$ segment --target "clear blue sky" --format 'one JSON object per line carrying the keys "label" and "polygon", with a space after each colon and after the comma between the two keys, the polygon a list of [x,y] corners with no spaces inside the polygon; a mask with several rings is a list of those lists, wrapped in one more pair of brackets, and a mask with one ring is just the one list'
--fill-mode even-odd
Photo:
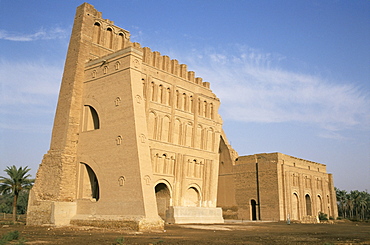
{"label": "clear blue sky", "polygon": [[[370,1],[295,0],[273,1],[188,1],[141,1],[137,0],[97,1],[93,0],[89,2],[117,25],[131,32],[132,40],[188,65],[199,76],[211,83],[211,88],[221,100],[220,112],[224,121],[224,128],[230,142],[240,155],[246,155],[265,152],[278,152],[325,164],[329,173],[333,173],[336,188],[350,190],[370,190]],[[43,156],[49,148],[51,133],[63,67],[76,7],[83,1],[17,0],[0,0],[0,171],[9,165],[29,166],[34,176]]]}

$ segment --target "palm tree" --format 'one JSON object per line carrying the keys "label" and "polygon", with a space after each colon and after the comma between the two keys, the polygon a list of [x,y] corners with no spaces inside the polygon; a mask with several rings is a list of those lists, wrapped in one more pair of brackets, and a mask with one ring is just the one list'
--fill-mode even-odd
{"label": "palm tree", "polygon": [[28,179],[32,176],[31,175],[27,173],[31,170],[27,166],[23,168],[19,166],[18,170],[15,165],[14,165],[10,167],[8,166],[4,171],[8,174],[9,178],[1,176],[0,177],[0,192],[1,194],[5,194],[10,193],[14,195],[13,204],[13,222],[16,222],[17,207],[17,203],[19,194],[22,190],[26,190],[31,188],[34,181],[33,179]]}
{"label": "palm tree", "polygon": [[369,220],[370,216],[370,195],[367,190],[365,191],[360,191],[356,190],[348,192],[344,190],[342,190],[335,188],[337,199],[338,211],[340,211],[343,218],[355,219],[364,220]]}
{"label": "palm tree", "polygon": [[368,207],[369,198],[366,192],[362,191],[359,196],[360,196],[358,203],[360,211],[360,218],[361,220],[365,220],[366,218],[366,210]]}
{"label": "palm tree", "polygon": [[349,210],[349,219],[352,219],[353,217],[354,204],[353,195],[352,197],[349,193],[348,195],[347,193],[346,204]]}
{"label": "palm tree", "polygon": [[346,218],[347,205],[346,200],[347,202],[347,191],[343,190],[339,190],[338,188],[335,188],[337,200],[340,208],[339,211],[340,209],[343,218]]}
{"label": "palm tree", "polygon": [[355,214],[356,220],[357,220],[361,219],[359,217],[359,211],[360,207],[359,202],[361,198],[360,192],[357,190],[352,190],[354,191],[350,191],[350,196],[351,196],[353,201]]}

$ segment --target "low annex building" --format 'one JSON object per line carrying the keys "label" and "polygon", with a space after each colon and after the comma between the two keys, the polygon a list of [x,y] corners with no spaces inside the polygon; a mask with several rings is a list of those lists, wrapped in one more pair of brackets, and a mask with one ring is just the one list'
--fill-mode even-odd
{"label": "low annex building", "polygon": [[234,161],[223,161],[221,158],[219,173],[218,200],[218,205],[223,207],[225,217],[230,218],[248,220],[257,220],[280,221],[288,220],[315,223],[320,212],[324,213],[333,218],[338,217],[337,207],[332,175],[326,172],[326,165],[290,156],[280,153],[258,154],[238,157]]}
{"label": "low annex building", "polygon": [[[255,156],[239,157],[229,144],[222,128],[222,120],[218,112],[220,101],[210,88],[210,84],[195,76],[194,71],[188,71],[186,65],[130,41],[130,33],[106,19],[91,4],[85,3],[77,8],[66,60],[53,127],[50,149],[44,156],[37,173],[35,184],[30,193],[27,215],[27,225],[53,224],[59,226],[70,224],[126,228],[138,230],[163,230],[164,223],[224,223],[222,209],[238,206],[237,218],[244,219],[284,220],[289,212],[293,218],[301,219],[307,214],[308,198],[311,203],[311,216],[321,209],[335,216],[332,177],[326,173],[324,165],[298,160],[292,162],[291,157],[281,154],[255,155],[258,160],[258,174],[253,173]],[[303,186],[310,179],[310,187]],[[260,189],[256,192],[256,182]]]}

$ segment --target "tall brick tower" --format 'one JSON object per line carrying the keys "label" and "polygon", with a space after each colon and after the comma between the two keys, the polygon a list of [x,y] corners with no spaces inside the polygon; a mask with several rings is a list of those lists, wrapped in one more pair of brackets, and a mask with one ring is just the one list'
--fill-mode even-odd
{"label": "tall brick tower", "polygon": [[141,48],[139,44],[130,42],[129,32],[114,25],[112,21],[106,19],[91,5],[85,3],[77,8],[71,37],[67,55],[54,123],[50,148],[39,167],[35,184],[30,194],[27,220],[27,224],[36,225],[46,224],[65,225],[69,224],[126,227],[138,230],[163,229],[164,221],[174,223],[219,223],[223,221],[221,209],[216,207],[218,175],[219,147],[222,130],[222,120],[218,114],[219,100],[212,92],[208,83],[195,76],[194,72],[187,70],[187,66],[151,50],[147,48]]}

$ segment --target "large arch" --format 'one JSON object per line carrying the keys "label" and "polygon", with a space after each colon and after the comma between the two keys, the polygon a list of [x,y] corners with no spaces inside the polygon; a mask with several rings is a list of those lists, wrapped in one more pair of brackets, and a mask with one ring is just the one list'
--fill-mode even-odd
{"label": "large arch", "polygon": [[81,163],[80,182],[80,186],[81,184],[82,188],[80,192],[80,198],[83,199],[89,199],[93,201],[98,201],[100,197],[100,190],[98,178],[93,170],[89,165],[85,163]]}
{"label": "large arch", "polygon": [[155,192],[157,205],[158,215],[164,220],[166,220],[166,213],[169,207],[170,205],[171,207],[171,193],[170,189],[169,184],[164,181],[160,181],[162,182],[157,183],[155,187]]}

